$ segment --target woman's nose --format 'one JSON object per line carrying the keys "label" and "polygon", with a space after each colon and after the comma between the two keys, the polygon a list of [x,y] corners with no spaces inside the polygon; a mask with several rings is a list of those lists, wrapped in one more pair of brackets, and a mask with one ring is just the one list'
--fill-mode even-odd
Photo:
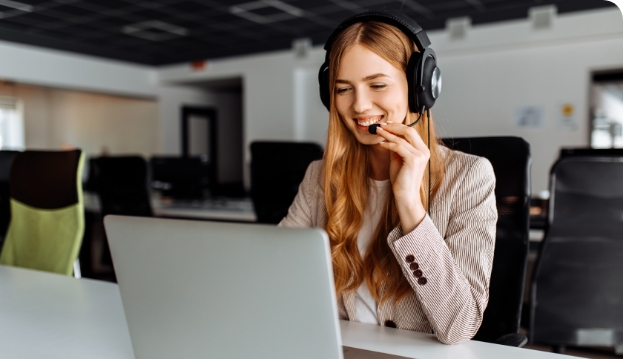
{"label": "woman's nose", "polygon": [[357,113],[363,113],[372,108],[372,102],[370,97],[363,91],[359,90],[355,92],[355,97],[353,105],[353,110]]}

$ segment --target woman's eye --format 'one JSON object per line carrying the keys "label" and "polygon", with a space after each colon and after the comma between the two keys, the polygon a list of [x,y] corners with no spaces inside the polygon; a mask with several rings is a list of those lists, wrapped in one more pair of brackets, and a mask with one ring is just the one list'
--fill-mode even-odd
{"label": "woman's eye", "polygon": [[370,86],[375,90],[380,90],[385,88],[387,86],[384,84],[374,84]]}
{"label": "woman's eye", "polygon": [[342,94],[348,91],[349,89],[348,87],[344,87],[342,88],[338,88],[337,91],[338,94]]}

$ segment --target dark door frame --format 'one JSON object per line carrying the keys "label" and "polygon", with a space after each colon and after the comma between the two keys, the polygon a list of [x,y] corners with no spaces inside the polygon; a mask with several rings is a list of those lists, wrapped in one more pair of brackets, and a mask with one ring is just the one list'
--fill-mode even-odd
{"label": "dark door frame", "polygon": [[217,139],[217,110],[213,107],[205,107],[189,106],[183,105],[181,109],[181,125],[182,129],[181,134],[182,157],[187,158],[191,155],[189,154],[190,150],[189,121],[192,115],[198,115],[208,119],[209,153],[210,157],[209,172],[208,176],[210,184],[209,185],[211,190],[215,190],[218,186],[217,181],[218,164]]}

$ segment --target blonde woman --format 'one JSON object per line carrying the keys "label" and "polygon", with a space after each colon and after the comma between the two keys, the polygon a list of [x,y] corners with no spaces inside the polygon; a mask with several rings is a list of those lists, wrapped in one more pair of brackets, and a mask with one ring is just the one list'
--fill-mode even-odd
{"label": "blonde woman", "polygon": [[[472,338],[480,326],[487,303],[494,248],[497,214],[494,195],[495,179],[491,165],[486,159],[451,150],[441,145],[435,135],[433,120],[425,111],[415,126],[407,127],[421,116],[410,109],[407,67],[411,54],[419,50],[411,36],[387,21],[370,21],[364,16],[338,32],[328,51],[329,128],[324,159],[310,164],[296,197],[281,225],[288,227],[319,227],[326,231],[330,239],[334,278],[340,318],[435,334],[442,343],[453,344]],[[381,124],[374,135],[369,132],[370,124]]]}

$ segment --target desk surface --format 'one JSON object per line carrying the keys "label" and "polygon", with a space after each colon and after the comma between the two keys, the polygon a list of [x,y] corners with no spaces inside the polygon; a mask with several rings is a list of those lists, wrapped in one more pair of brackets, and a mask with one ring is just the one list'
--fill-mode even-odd
{"label": "desk surface", "polygon": [[[256,222],[257,218],[253,206],[252,200],[248,198],[233,199],[187,200],[177,200],[173,201],[155,196],[150,199],[154,216],[161,217],[191,219],[244,222]],[[84,199],[85,209],[92,212],[100,212],[100,207],[99,198],[95,192],[84,191]]]}
{"label": "desk surface", "polygon": [[256,222],[256,216],[254,211],[253,204],[250,198],[238,199],[189,200],[183,201],[179,200],[173,201],[164,201],[154,197],[152,204],[154,215],[162,217],[196,219],[219,220],[245,222]]}
{"label": "desk surface", "polygon": [[[84,279],[77,279],[60,275],[4,266],[0,266],[0,345],[2,357],[13,358],[48,358],[133,359],[134,357],[117,284]],[[341,321],[342,342],[346,346],[404,356],[409,358],[430,359],[448,358],[509,359],[530,358],[541,359],[570,357],[554,354],[472,341],[450,346],[439,343],[432,335],[365,324]]]}

